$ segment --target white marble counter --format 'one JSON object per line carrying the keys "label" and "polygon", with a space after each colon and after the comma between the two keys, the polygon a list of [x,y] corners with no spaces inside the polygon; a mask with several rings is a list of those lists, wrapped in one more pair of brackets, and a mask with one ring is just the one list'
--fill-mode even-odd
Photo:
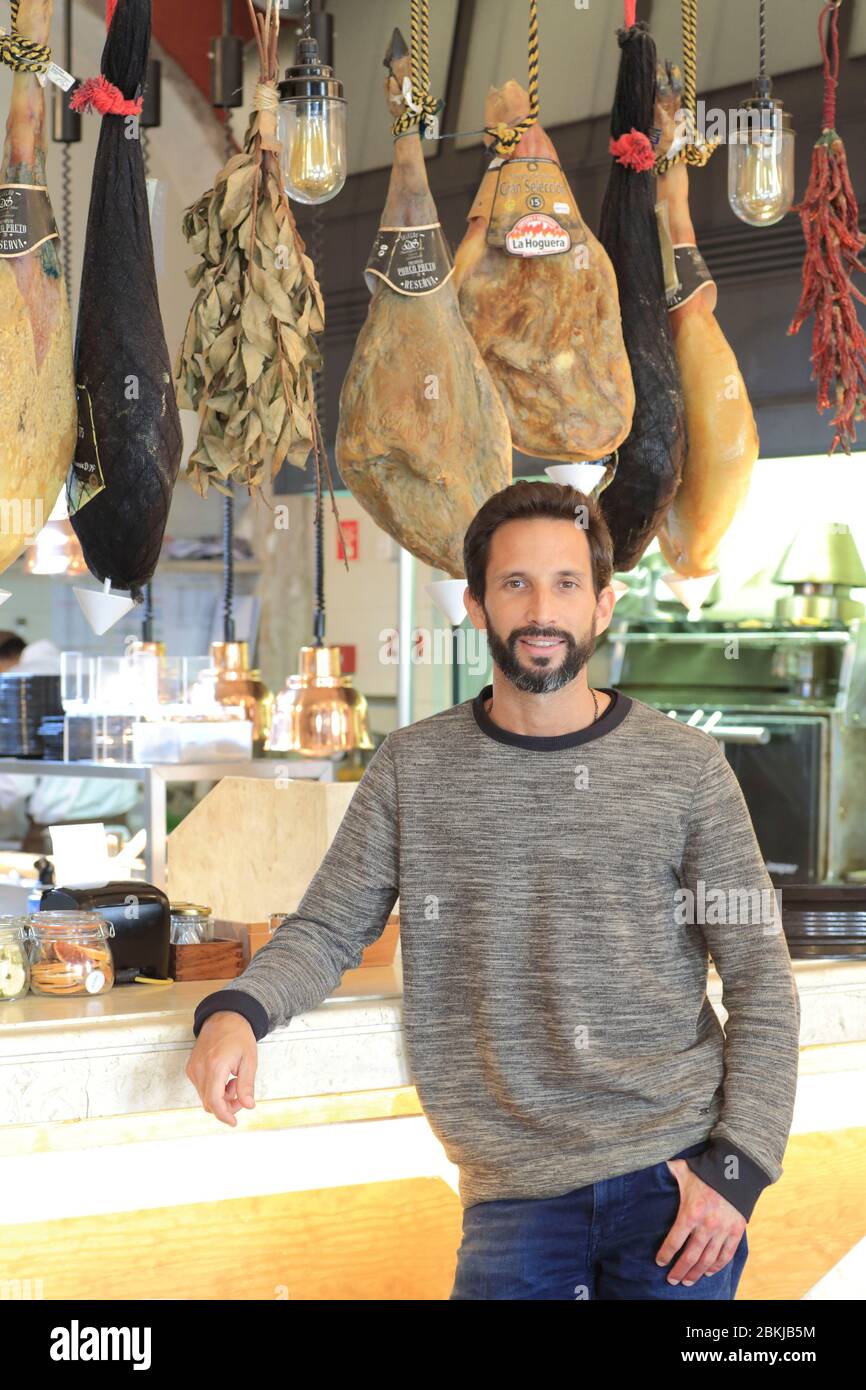
{"label": "white marble counter", "polygon": [[[102,998],[54,999],[30,995],[17,1003],[0,1005],[0,1176],[16,1200],[3,1212],[6,1226],[141,1210],[419,1177],[441,1179],[456,1193],[458,1176],[424,1118],[396,1101],[411,1084],[404,1047],[400,964],[348,972],[337,992],[319,1007],[272,1031],[258,1046],[255,1110],[240,1111],[233,1129],[204,1112],[184,1070],[193,1043],[192,1018],[197,1001],[226,982],[119,986]],[[820,1132],[866,1125],[866,963],[809,962],[795,964],[802,1011],[800,1071],[792,1133]],[[834,1281],[832,1297],[863,1297],[854,1262],[848,1262],[846,1292]],[[313,1113],[323,1097],[343,1093],[330,1119]],[[721,980],[711,970],[707,990],[722,1019]],[[309,1097],[312,1110],[299,1118],[285,1111]],[[378,1119],[365,1107],[378,1090],[383,1096]],[[825,1297],[820,1284],[809,1296]]]}
{"label": "white marble counter", "polygon": [[[60,999],[29,994],[20,1000],[0,1005],[0,1125],[32,1124],[196,1107],[200,1101],[184,1070],[193,1044],[192,1019],[200,999],[231,982],[206,981],[153,985],[118,985],[103,996]],[[263,1100],[323,1095],[411,1084],[404,1056],[402,1028],[402,979],[399,965],[368,967],[347,972],[335,993],[319,1007],[270,1032],[259,1044],[255,1096]]]}
{"label": "white marble counter", "polygon": [[[118,986],[102,997],[58,999],[30,994],[18,1002],[0,1004],[0,1125],[27,1125],[199,1107],[198,1097],[184,1070],[193,1044],[192,1017],[199,999],[230,982],[208,982]],[[402,980],[399,960],[394,966],[351,970],[328,1001],[268,1034],[259,1044],[256,1083],[257,1100],[282,1100],[411,1085],[402,1029]],[[801,1005],[801,1083],[795,1128],[823,1128],[828,1104],[837,1111],[827,1070],[836,1073],[840,1106],[847,1095],[847,1124],[866,1123],[866,1087],[861,1086],[859,1103],[850,1082],[850,1071],[866,1068],[866,962],[795,962]],[[707,988],[712,1002],[724,1022],[720,977],[711,969]],[[810,1090],[809,1077],[824,1088]]]}

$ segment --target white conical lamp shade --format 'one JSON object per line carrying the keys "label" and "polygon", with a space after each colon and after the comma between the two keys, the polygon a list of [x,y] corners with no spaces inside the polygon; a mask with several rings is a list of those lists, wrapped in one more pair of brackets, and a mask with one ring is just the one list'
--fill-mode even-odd
{"label": "white conical lamp shade", "polygon": [[583,462],[579,463],[565,463],[546,466],[545,471],[552,481],[573,487],[588,496],[600,482],[607,470],[605,463]]}
{"label": "white conical lamp shade", "polygon": [[690,619],[697,618],[700,614],[703,603],[719,576],[719,570],[714,570],[708,575],[691,578],[685,578],[673,572],[665,572],[658,577],[687,610]]}
{"label": "white conical lamp shade", "polygon": [[435,604],[453,626],[458,626],[467,615],[463,600],[463,596],[467,588],[467,583],[465,579],[451,579],[431,582],[425,585],[426,591]]}
{"label": "white conical lamp shade", "polygon": [[135,604],[131,597],[111,593],[111,580],[106,580],[102,590],[94,590],[75,587],[73,591],[87,621],[95,635],[101,636],[125,616]]}

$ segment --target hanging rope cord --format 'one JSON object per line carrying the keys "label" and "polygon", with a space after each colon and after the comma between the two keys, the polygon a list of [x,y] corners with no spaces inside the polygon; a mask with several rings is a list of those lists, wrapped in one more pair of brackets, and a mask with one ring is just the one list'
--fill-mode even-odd
{"label": "hanging rope cord", "polygon": [[[686,112],[690,133],[694,138],[671,156],[665,156],[656,161],[656,172],[662,174],[679,162],[685,162],[694,167],[703,167],[718,146],[719,140],[707,141],[697,133],[697,34],[698,0],[681,0],[682,43],[683,53],[683,87],[682,110]],[[762,24],[764,0],[760,0]],[[764,25],[764,57],[765,62],[765,29]]]}
{"label": "hanging rope cord", "polygon": [[759,0],[759,75],[763,78],[767,77],[766,44],[766,0]]}
{"label": "hanging rope cord", "polygon": [[497,154],[507,155],[516,147],[525,132],[537,123],[539,112],[539,50],[537,0],[530,0],[529,10],[528,61],[528,91],[530,106],[528,115],[512,127],[502,123],[490,128],[485,128],[485,132],[492,137]]}
{"label": "hanging rope cord", "polygon": [[822,112],[822,137],[825,142],[837,138],[835,127],[837,94],[840,60],[838,26],[838,16],[841,0],[828,0],[819,15],[818,30],[824,77],[824,96]]}
{"label": "hanging rope cord", "polygon": [[25,37],[19,33],[17,26],[19,7],[19,0],[11,0],[11,33],[0,33],[0,61],[15,72],[25,72],[40,73],[45,71],[51,62],[51,51],[48,46],[39,44]]}
{"label": "hanging rope cord", "polygon": [[[392,132],[396,138],[407,133],[417,126],[422,137],[426,134],[426,128],[443,106],[443,102],[435,100],[430,91],[429,66],[429,0],[411,0],[411,28],[410,49],[411,83],[404,83],[405,110],[392,126]],[[539,53],[537,0],[529,0],[528,73],[529,114],[513,126],[503,123],[473,131],[432,135],[428,138],[454,138],[458,135],[486,134],[491,137],[498,154],[507,155],[516,147],[525,132],[537,122],[539,113]]]}
{"label": "hanging rope cord", "polygon": [[404,96],[406,108],[392,125],[392,132],[395,137],[406,133],[417,126],[422,137],[426,126],[435,118],[443,103],[435,99],[430,91],[429,60],[429,0],[411,0],[411,17],[410,58],[411,70],[410,91],[404,81]]}

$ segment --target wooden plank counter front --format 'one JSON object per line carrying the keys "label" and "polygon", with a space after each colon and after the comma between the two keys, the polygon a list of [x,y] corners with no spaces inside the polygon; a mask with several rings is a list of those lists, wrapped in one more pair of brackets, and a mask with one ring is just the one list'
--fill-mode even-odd
{"label": "wooden plank counter front", "polygon": [[[239,1111],[237,1127],[225,1126],[203,1110],[184,1070],[193,1044],[192,1017],[197,1001],[224,982],[120,986],[101,997],[57,1000],[31,995],[0,1008],[0,1172],[4,1213],[0,1236],[0,1296],[57,1299],[446,1299],[451,1287],[462,1218],[455,1173],[425,1121],[411,1080],[402,1032],[402,982],[399,962],[393,966],[352,970],[327,1002],[270,1033],[259,1045],[255,1109]],[[749,1227],[752,1253],[740,1285],[740,1298],[801,1298],[861,1240],[866,1193],[866,963],[802,962],[795,966],[802,1005],[801,1068],[795,1119],[782,1179],[763,1194]],[[724,1021],[720,980],[710,971],[709,994]],[[856,1261],[849,1256],[846,1277],[857,1281]]]}

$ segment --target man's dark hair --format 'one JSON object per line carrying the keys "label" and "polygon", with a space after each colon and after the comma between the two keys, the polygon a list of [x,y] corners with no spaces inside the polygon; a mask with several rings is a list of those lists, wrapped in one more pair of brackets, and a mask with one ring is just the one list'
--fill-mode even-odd
{"label": "man's dark hair", "polygon": [[613,544],[609,529],[598,502],[569,485],[543,481],[519,480],[490,497],[482,506],[468,527],[464,540],[464,570],[468,588],[477,602],[484,602],[487,564],[491,537],[498,527],[511,520],[547,517],[564,519],[585,530],[590,550],[593,586],[596,597],[610,581],[613,571]]}
{"label": "man's dark hair", "polygon": [[11,631],[0,631],[0,662],[18,658],[27,644],[19,635]]}

